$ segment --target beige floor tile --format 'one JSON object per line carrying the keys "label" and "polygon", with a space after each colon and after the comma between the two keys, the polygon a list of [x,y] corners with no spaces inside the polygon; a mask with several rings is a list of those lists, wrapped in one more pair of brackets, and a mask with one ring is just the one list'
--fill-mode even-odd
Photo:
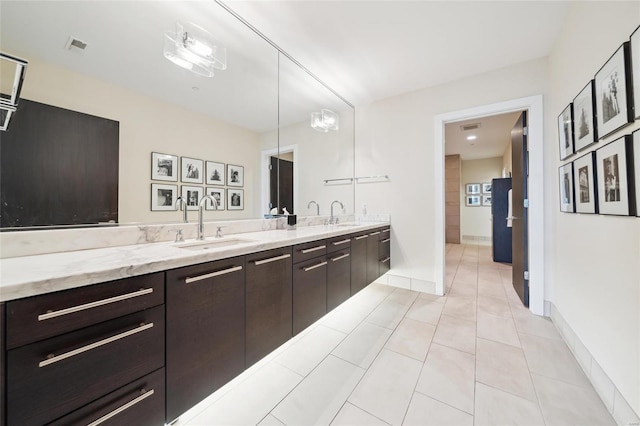
{"label": "beige floor tile", "polygon": [[[446,315],[451,316],[470,321],[476,321],[476,301],[475,297],[461,296],[450,294],[443,309],[443,314]],[[455,289],[456,285],[454,284],[453,288]]]}
{"label": "beige floor tile", "polygon": [[387,350],[383,350],[367,372],[349,398],[349,402],[392,425],[397,425],[401,424],[411,399],[422,365],[419,361]]}
{"label": "beige floor tile", "polygon": [[365,370],[341,359],[329,355],[325,360],[321,362],[313,372],[307,377],[273,409],[272,414],[286,425],[296,425],[329,424],[336,415],[365,373]]}
{"label": "beige floor tile", "polygon": [[473,426],[473,416],[443,403],[415,392],[404,420],[403,425],[412,426]]}
{"label": "beige floor tile", "polygon": [[396,288],[385,300],[385,302],[391,302],[406,305],[410,305],[415,301],[419,294],[419,292],[400,288]]}
{"label": "beige floor tile", "polygon": [[483,383],[527,399],[532,401],[536,401],[536,397],[528,367],[522,349],[513,346],[478,338],[477,346],[476,367],[476,380]]}
{"label": "beige floor tile", "polygon": [[361,291],[353,296],[349,301],[352,303],[363,305],[369,307],[374,307],[380,304],[390,294],[395,290],[395,287],[390,286],[376,283],[373,283],[366,287],[366,291]]}
{"label": "beige floor tile", "polygon": [[404,318],[389,339],[385,348],[421,361],[425,360],[430,345],[435,332],[436,326],[409,318]]}
{"label": "beige floor tile", "polygon": [[433,341],[433,342],[470,353],[475,355],[476,347],[476,326],[475,322],[449,316],[442,314]]}
{"label": "beige floor tile", "polygon": [[367,412],[347,402],[344,405],[331,424],[333,426],[384,426],[388,424]]}
{"label": "beige floor tile", "polygon": [[385,300],[377,306],[365,319],[366,322],[378,325],[392,330],[396,328],[408,310],[410,306],[403,304],[399,304],[389,300]]}
{"label": "beige floor tile", "polygon": [[612,425],[616,424],[599,397],[592,387],[582,387],[538,375],[533,373],[533,380],[544,417],[548,425]]}
{"label": "beige floor tile", "polygon": [[321,324],[327,327],[346,333],[351,333],[371,312],[372,308],[355,303],[353,303],[349,300],[337,308],[333,311],[329,313],[321,320]]}
{"label": "beige floor tile", "polygon": [[416,391],[473,415],[474,404],[475,359],[473,355],[440,345],[434,344],[430,348],[416,387]]}
{"label": "beige floor tile", "polygon": [[282,422],[273,416],[274,415],[268,414],[259,424],[258,422],[258,426],[286,426]]}
{"label": "beige floor tile", "polygon": [[513,321],[511,317],[507,318],[489,314],[479,311],[477,321],[477,337],[518,347],[521,346],[519,337]]}
{"label": "beige floor tile", "polygon": [[561,337],[554,325],[550,319],[535,315],[526,309],[519,309],[521,308],[514,309],[512,306],[512,313],[516,328],[519,333],[524,333],[542,337],[553,338],[561,341]]}
{"label": "beige floor tile", "polygon": [[537,403],[477,382],[476,389],[476,393],[474,423],[477,426],[491,425],[502,426],[517,426],[521,425],[540,426],[545,424],[545,423]]}
{"label": "beige floor tile", "polygon": [[487,296],[495,298],[500,299],[506,302],[507,298],[504,287],[501,282],[497,281],[488,281],[484,279],[478,279],[478,296]]}
{"label": "beige floor tile", "polygon": [[475,283],[461,282],[453,281],[451,289],[448,295],[451,296],[463,296],[476,298],[478,293],[477,288],[477,284]]}
{"label": "beige floor tile", "polygon": [[497,298],[485,295],[478,295],[478,312],[482,312],[488,314],[499,316],[511,319],[512,318],[512,314],[510,306],[505,298]]}
{"label": "beige floor tile", "polygon": [[429,298],[420,295],[416,300],[405,315],[406,318],[409,318],[435,325],[437,325],[444,306],[445,297],[440,297],[428,295]]}
{"label": "beige floor tile", "polygon": [[382,327],[366,322],[362,322],[356,329],[341,342],[332,353],[334,355],[342,359],[364,368],[368,368],[374,360],[393,332],[386,328]]}

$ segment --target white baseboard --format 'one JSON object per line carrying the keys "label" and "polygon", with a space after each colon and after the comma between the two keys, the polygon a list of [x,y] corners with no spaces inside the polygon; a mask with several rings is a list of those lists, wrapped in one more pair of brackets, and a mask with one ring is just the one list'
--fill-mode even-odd
{"label": "white baseboard", "polygon": [[408,289],[415,291],[432,294],[436,295],[436,283],[415,278],[395,274],[390,271],[385,274],[376,280],[375,282],[399,288]]}

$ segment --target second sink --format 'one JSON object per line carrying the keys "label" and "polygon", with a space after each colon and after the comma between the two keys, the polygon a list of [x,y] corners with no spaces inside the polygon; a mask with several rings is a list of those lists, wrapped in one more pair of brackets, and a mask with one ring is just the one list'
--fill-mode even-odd
{"label": "second sink", "polygon": [[236,238],[224,238],[226,239],[198,241],[194,242],[177,244],[173,246],[178,248],[197,251],[198,250],[206,250],[215,249],[232,246],[240,244],[251,243],[256,241],[252,240]]}

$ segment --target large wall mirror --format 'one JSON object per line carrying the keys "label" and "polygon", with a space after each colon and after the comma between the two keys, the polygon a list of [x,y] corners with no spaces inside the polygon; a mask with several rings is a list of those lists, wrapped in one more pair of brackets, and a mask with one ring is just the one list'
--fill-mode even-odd
{"label": "large wall mirror", "polygon": [[[315,200],[321,207],[320,214],[327,214],[330,201],[337,199],[343,202],[347,212],[353,213],[353,184],[324,184],[327,179],[353,177],[354,110],[350,106],[216,2],[60,1],[32,1],[28,2],[3,2],[0,6],[0,51],[29,61],[20,98],[119,122],[118,181],[118,205],[117,220],[118,224],[167,223],[181,221],[182,214],[169,208],[152,210],[152,203],[158,202],[152,191],[153,184],[175,186],[174,198],[184,193],[182,186],[201,188],[201,192],[219,191],[224,198],[223,211],[206,210],[205,220],[249,219],[259,218],[275,209],[279,214],[288,205],[288,211],[303,216],[316,214],[315,208],[307,209],[308,201]],[[166,32],[176,31],[176,22],[193,23],[207,30],[226,51],[227,67],[208,79],[179,67],[162,56]],[[181,158],[202,160],[202,183],[183,182],[180,170],[174,171],[177,181],[152,180],[152,153],[167,154],[177,157],[176,168],[181,169]],[[339,117],[339,131],[318,132],[310,126],[310,113],[323,109],[334,111]],[[224,175],[221,183],[207,183],[207,162],[216,163]],[[291,182],[283,184],[283,179],[289,179],[282,161],[292,162]],[[47,177],[37,176],[24,187],[33,187]],[[240,205],[230,203],[233,194],[241,196]],[[229,172],[240,173],[238,181],[231,182]],[[74,180],[73,171],[66,169],[64,178]],[[194,221],[197,213],[189,210],[189,220]]]}

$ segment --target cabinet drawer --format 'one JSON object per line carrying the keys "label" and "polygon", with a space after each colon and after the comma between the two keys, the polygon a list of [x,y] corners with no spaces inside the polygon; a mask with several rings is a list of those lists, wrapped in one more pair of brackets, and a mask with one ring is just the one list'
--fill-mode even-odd
{"label": "cabinet drawer", "polygon": [[160,369],[101,398],[53,422],[49,426],[94,425],[114,426],[121,425],[152,426],[164,425],[165,393],[164,369]]}
{"label": "cabinet drawer", "polygon": [[327,240],[327,253],[329,253],[350,248],[351,244],[351,235],[342,235],[344,236],[335,237]]}
{"label": "cabinet drawer", "polygon": [[321,256],[306,262],[297,263],[293,265],[293,334],[296,335],[327,313],[326,297],[327,263],[326,256]]}
{"label": "cabinet drawer", "polygon": [[7,360],[7,412],[8,424],[17,425],[43,424],[58,418],[163,366],[164,362],[164,305],[98,324],[90,327],[8,351]]}
{"label": "cabinet drawer", "polygon": [[380,233],[378,236],[380,241],[390,239],[391,235],[389,226],[379,229]]}
{"label": "cabinet drawer", "polygon": [[316,257],[325,255],[327,247],[326,240],[319,240],[307,243],[299,244],[293,246],[293,263],[302,262]]}
{"label": "cabinet drawer", "polygon": [[350,248],[328,254],[327,259],[327,311],[331,311],[345,301],[350,297],[351,269],[351,263]]}
{"label": "cabinet drawer", "polygon": [[164,272],[134,277],[63,291],[8,302],[6,306],[7,312],[7,349],[11,349],[27,344],[79,329],[164,303]]}

